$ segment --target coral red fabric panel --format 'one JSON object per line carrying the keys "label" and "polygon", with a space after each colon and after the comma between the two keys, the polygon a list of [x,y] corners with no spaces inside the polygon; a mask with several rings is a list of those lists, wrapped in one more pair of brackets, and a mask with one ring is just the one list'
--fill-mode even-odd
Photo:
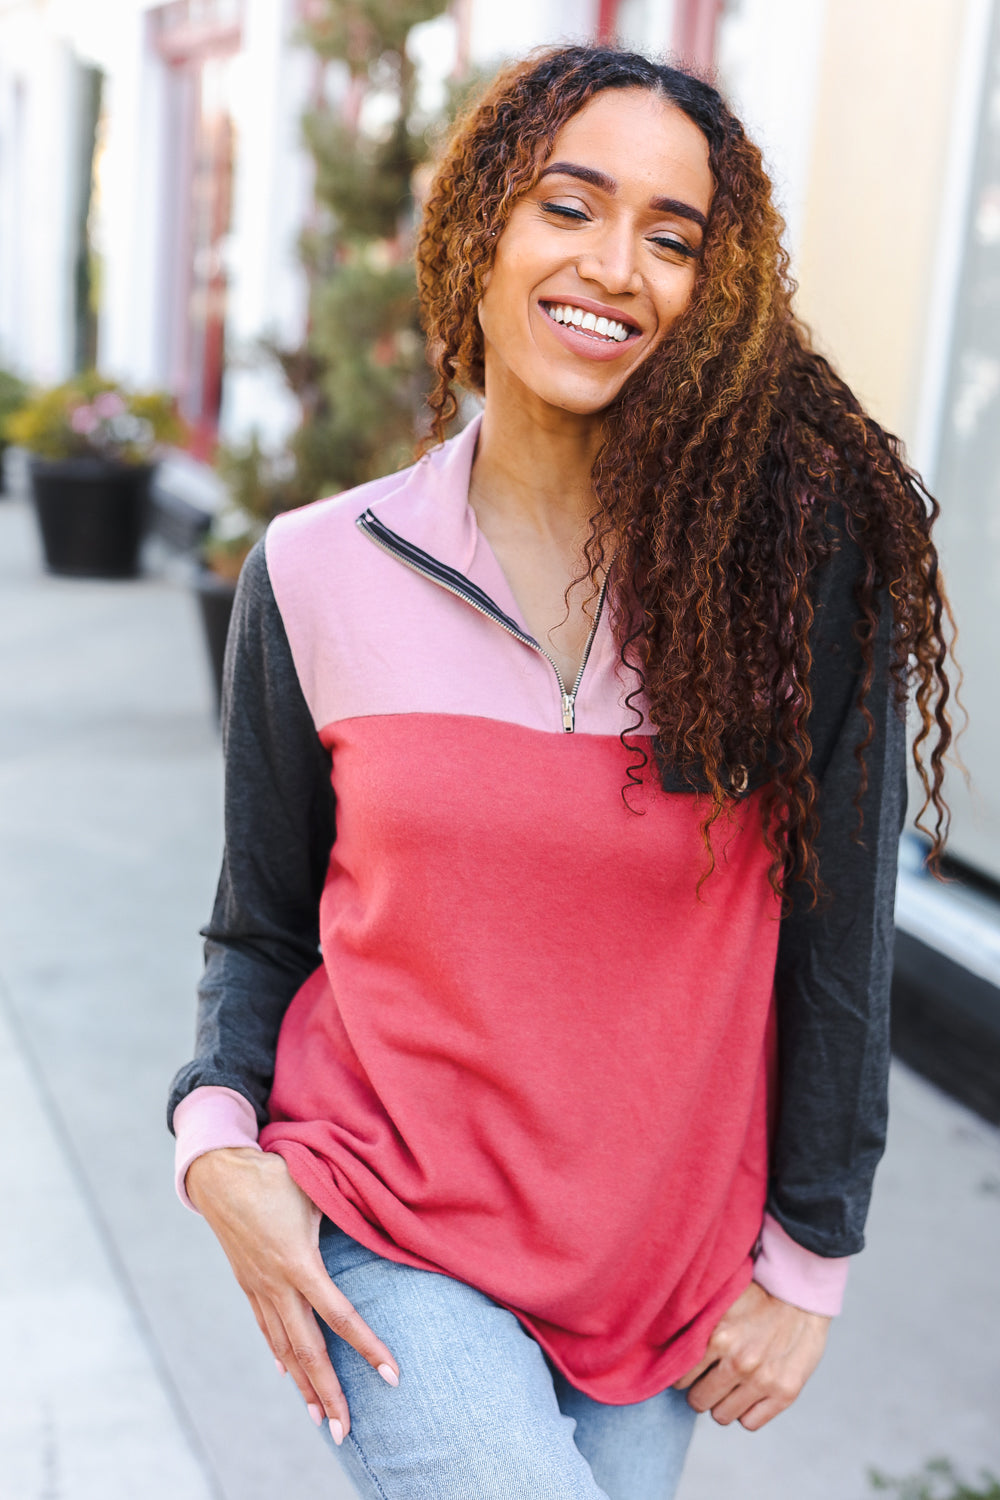
{"label": "coral red fabric panel", "polygon": [[628,753],[614,736],[549,733],[472,715],[408,713],[341,720],[323,730],[332,751],[339,826],[322,907],[323,965],[295,998],[282,1030],[265,1148],[280,1152],[305,1190],[344,1230],[388,1257],[458,1275],[514,1310],[573,1383],[603,1401],[631,1403],[659,1391],[698,1358],[716,1317],[750,1279],[766,1191],[768,1070],[773,1058],[772,979],[779,924],[754,797],[716,827],[715,870],[698,891],[691,873],[706,868],[696,798],[644,789],[622,802]]}

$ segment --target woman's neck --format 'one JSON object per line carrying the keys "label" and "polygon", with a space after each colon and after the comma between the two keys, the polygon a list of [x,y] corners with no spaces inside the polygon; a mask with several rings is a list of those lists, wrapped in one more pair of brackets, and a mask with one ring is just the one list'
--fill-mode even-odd
{"label": "woman's neck", "polygon": [[595,503],[591,479],[593,460],[600,441],[599,419],[581,417],[548,407],[529,415],[517,404],[488,401],[479,436],[468,496],[480,528],[502,569],[529,632],[543,646],[556,668],[564,691],[578,680],[595,624],[594,591],[584,551]]}
{"label": "woman's neck", "polygon": [[544,422],[505,403],[502,414],[487,401],[480,432],[470,485],[470,502],[480,521],[566,543],[578,542],[586,534],[595,504],[590,472],[601,440],[600,422],[592,417],[553,411]]}

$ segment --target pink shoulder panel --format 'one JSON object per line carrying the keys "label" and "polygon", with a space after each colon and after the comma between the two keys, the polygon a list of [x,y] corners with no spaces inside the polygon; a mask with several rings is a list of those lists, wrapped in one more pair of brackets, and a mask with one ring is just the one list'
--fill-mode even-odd
{"label": "pink shoulder panel", "polygon": [[[467,602],[384,549],[356,523],[369,509],[385,527],[425,554],[471,579],[520,625],[516,602],[468,504],[468,486],[478,422],[408,470],[279,517],[269,528],[265,545],[269,574],[306,701],[320,733],[338,721],[372,715],[427,713],[472,715],[562,733],[561,695],[552,663]],[[577,732],[617,735],[623,726],[647,732],[623,705],[623,696],[635,686],[634,675],[623,668],[606,619],[599,626],[577,700]]]}

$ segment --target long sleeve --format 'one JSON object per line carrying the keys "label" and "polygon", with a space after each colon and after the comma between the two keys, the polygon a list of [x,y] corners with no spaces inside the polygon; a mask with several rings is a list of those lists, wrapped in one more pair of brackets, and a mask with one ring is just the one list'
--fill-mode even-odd
{"label": "long sleeve", "polygon": [[259,1124],[265,1123],[279,1027],[293,996],[319,963],[318,907],[334,835],[334,808],[329,757],[320,742],[300,686],[268,574],[263,541],[247,558],[237,591],[227,647],[223,693],[223,741],[225,761],[225,851],[213,913],[204,930],[206,968],[199,988],[195,1056],[173,1080],[167,1111],[172,1126],[175,1107],[196,1088],[230,1089],[250,1101]]}
{"label": "long sleeve", "polygon": [[874,739],[865,752],[868,775],[861,834],[856,838],[858,767],[855,751],[865,729],[857,703],[862,667],[861,649],[853,633],[858,614],[853,591],[860,564],[858,548],[841,532],[839,548],[820,571],[814,596],[812,762],[819,789],[819,865],[828,897],[810,909],[808,890],[798,885],[792,892],[792,908],[782,921],[776,968],[779,1048],[779,1102],[768,1205],[769,1213],[796,1243],[825,1257],[842,1257],[860,1251],[874,1172],[885,1146],[894,899],[898,842],[905,810],[905,723],[891,684],[892,614],[884,597],[876,648],[875,673],[867,704],[874,719]]}

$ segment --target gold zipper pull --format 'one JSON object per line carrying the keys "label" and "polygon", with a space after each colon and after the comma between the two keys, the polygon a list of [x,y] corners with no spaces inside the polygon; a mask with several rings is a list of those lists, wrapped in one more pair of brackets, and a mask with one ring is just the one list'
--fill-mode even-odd
{"label": "gold zipper pull", "polygon": [[575,697],[563,691],[562,696],[562,714],[564,732],[574,732],[575,726]]}

